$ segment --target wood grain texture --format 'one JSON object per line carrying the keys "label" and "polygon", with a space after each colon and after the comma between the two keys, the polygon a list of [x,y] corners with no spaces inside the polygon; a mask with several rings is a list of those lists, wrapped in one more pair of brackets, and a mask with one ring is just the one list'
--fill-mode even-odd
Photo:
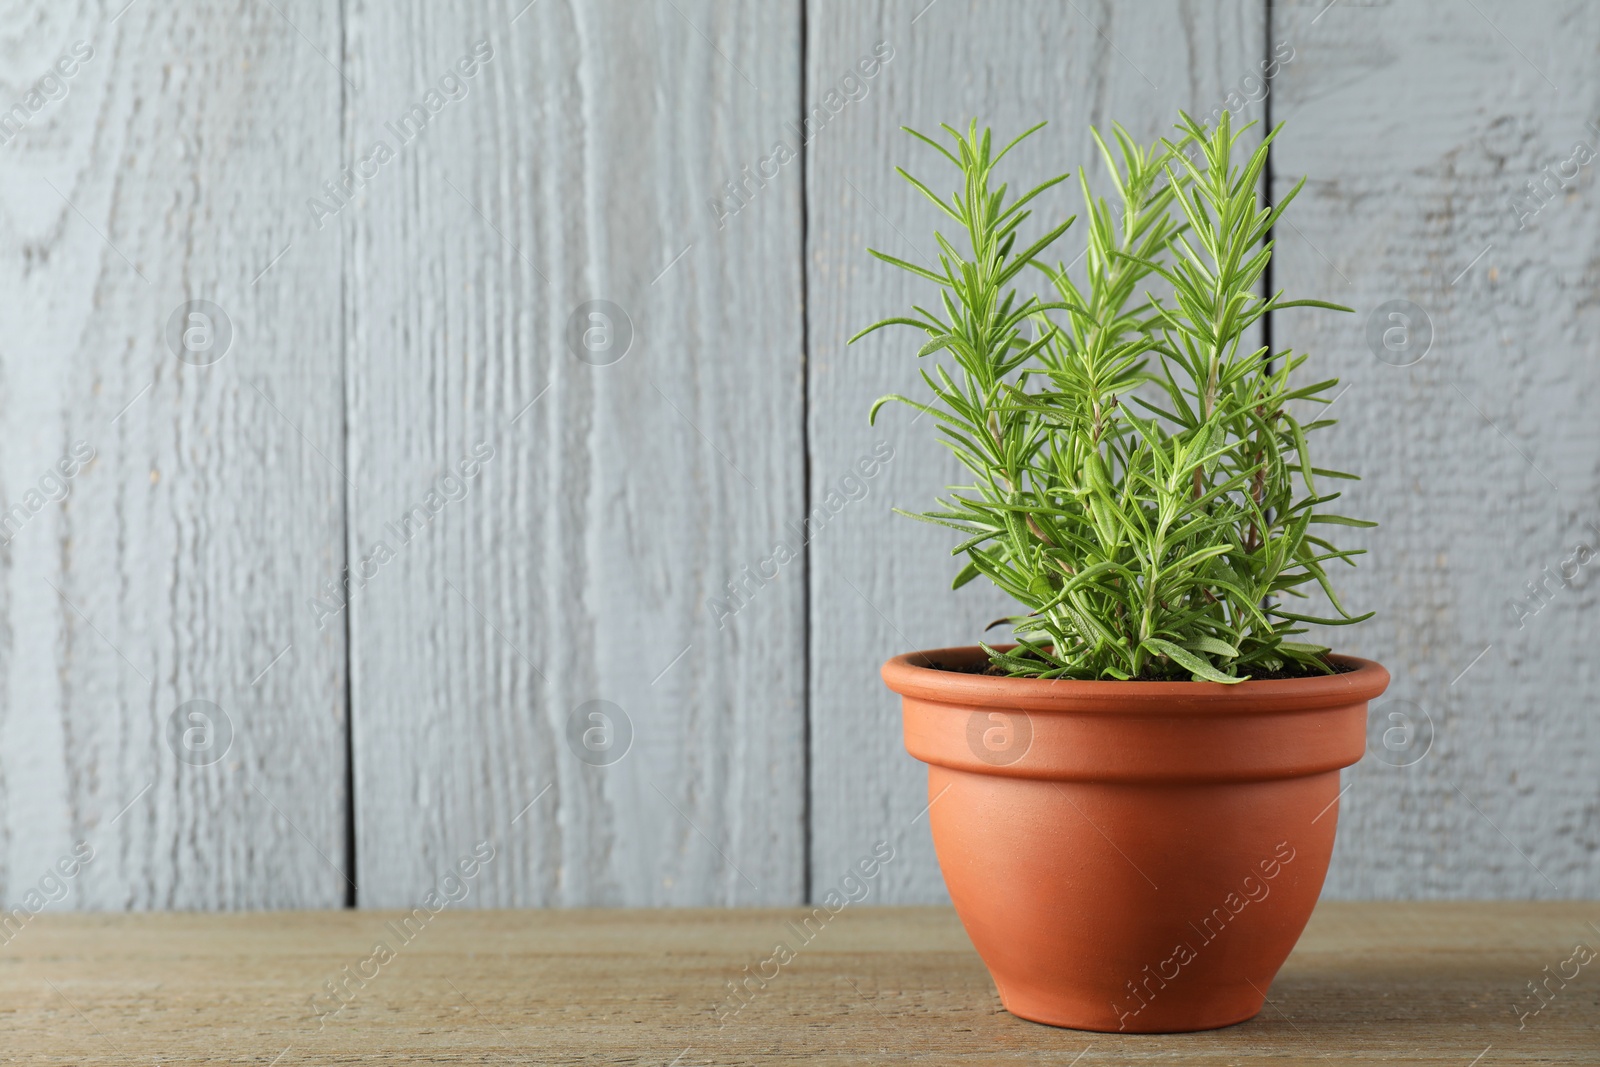
{"label": "wood grain texture", "polygon": [[[983,4],[906,2],[883,5],[816,3],[811,7],[808,87],[820,95],[881,40],[896,50],[865,98],[845,109],[817,134],[811,146],[808,251],[811,495],[814,505],[881,439],[895,454],[864,500],[845,509],[813,540],[811,562],[812,892],[819,895],[879,838],[904,842],[902,857],[885,872],[886,900],[911,903],[946,899],[924,821],[912,823],[927,800],[925,769],[903,751],[897,701],[878,680],[878,666],[892,655],[913,649],[974,643],[988,622],[1007,613],[1006,602],[991,585],[976,582],[952,594],[951,540],[936,529],[890,514],[891,505],[920,511],[961,474],[925,420],[904,408],[885,408],[874,430],[865,417],[874,397],[916,386],[915,348],[908,332],[882,331],[847,349],[845,342],[858,329],[927,296],[927,286],[867,257],[868,245],[917,262],[932,262],[937,211],[893,174],[899,164],[943,191],[953,187],[948,165],[898,131],[901,125],[934,131],[942,121],[963,127],[974,115],[1006,139],[1046,117],[1052,124],[1007,160],[1014,188],[1081,165],[1096,179],[1103,171],[1088,131],[1120,120],[1142,140],[1166,133],[1181,107],[1206,115],[1249,75],[1259,75],[1264,36],[1262,6],[1240,2],[1162,4],[1147,11],[1106,4],[1016,4],[1000,19]],[[1080,210],[1076,191],[1042,202],[1037,218],[1057,219]],[[1069,263],[1085,245],[1071,230],[1061,246]]]}
{"label": "wood grain texture", "polygon": [[[837,915],[762,987],[752,980],[742,1011],[728,1012],[728,985],[765,959],[808,913],[794,910],[646,911],[442,911],[402,942],[393,931],[403,914],[365,911],[257,916],[45,916],[6,949],[0,981],[10,1063],[166,1063],[638,1063],[645,1064],[1174,1063],[1209,1065],[1309,1062],[1435,1065],[1593,1063],[1600,990],[1591,962],[1567,982],[1551,977],[1544,1008],[1518,1020],[1534,1000],[1526,985],[1572,958],[1575,942],[1594,948],[1600,905],[1548,902],[1540,904],[1324,904],[1269,991],[1270,1005],[1254,1019],[1219,1031],[1181,1035],[1090,1034],[1028,1023],[1008,1015],[953,913],[943,908],[854,908]],[[376,941],[392,948],[392,959],[365,967]]]}
{"label": "wood grain texture", "polygon": [[[0,505],[12,518],[0,556],[0,893],[7,905],[109,908],[243,908],[336,906],[345,898],[344,643],[305,624],[305,600],[342,559],[341,427],[337,235],[299,245],[271,271],[261,272],[295,237],[292,217],[310,173],[338,158],[340,81],[316,51],[338,52],[336,8],[285,2],[294,26],[267,4],[132,5],[66,4],[8,4],[0,15],[0,106],[11,123],[0,134]],[[212,300],[231,322],[231,348],[194,333],[185,363],[166,342],[168,319],[183,301]],[[172,745],[168,720],[190,700],[213,702],[212,732],[196,751]],[[54,868],[82,841],[94,858],[64,881]],[[92,462],[57,468],[79,442]]]}
{"label": "wood grain texture", "polygon": [[[1275,158],[1280,193],[1302,173],[1313,176],[1280,233],[1276,281],[1292,295],[1316,295],[1355,307],[1356,315],[1285,313],[1275,320],[1276,339],[1313,354],[1312,373],[1346,380],[1320,462],[1363,474],[1344,512],[1380,520],[1381,528],[1346,540],[1372,552],[1339,582],[1352,609],[1379,611],[1374,621],[1324,640],[1385,663],[1395,678],[1386,697],[1375,703],[1370,756],[1347,775],[1340,840],[1327,887],[1330,895],[1369,897],[1566,897],[1591,895],[1600,883],[1600,734],[1593,711],[1594,570],[1575,559],[1576,546],[1600,547],[1595,405],[1600,393],[1594,358],[1600,194],[1594,182],[1600,76],[1600,12],[1584,4],[1345,4],[1319,15],[1320,1],[1274,7],[1299,55],[1280,79],[1274,118],[1288,121]],[[1377,358],[1367,327],[1382,304],[1410,300],[1431,319],[1433,338]],[[1555,178],[1537,204],[1526,189],[1548,165]],[[1566,165],[1581,141],[1591,162]]]}
{"label": "wood grain texture", "polygon": [[[360,159],[384,138],[398,150],[336,220],[350,229],[351,555],[358,562],[384,540],[395,553],[352,598],[359,894],[362,904],[406,905],[479,837],[503,848],[476,899],[490,905],[782,903],[803,899],[803,564],[790,562],[729,619],[714,606],[728,583],[764,560],[802,505],[799,165],[790,165],[734,214],[706,203],[763,156],[797,110],[800,9],[794,3],[352,4],[347,9],[352,102],[349,153]],[[594,299],[621,306],[634,333],[624,358],[603,367],[580,360],[568,343],[573,314]],[[483,40],[491,54],[414,141],[400,148],[388,123],[403,115]],[[632,749],[608,767],[582,761],[569,724],[594,700],[606,701],[612,729],[631,722]],[[464,491],[397,537],[399,520],[480,444],[492,450]]]}
{"label": "wood grain texture", "polygon": [[[1354,317],[1295,311],[1273,319],[1274,337],[1350,383],[1324,445],[1327,464],[1363,472],[1349,509],[1384,525],[1350,540],[1374,551],[1341,587],[1377,620],[1328,640],[1388,664],[1396,681],[1374,711],[1371,756],[1349,774],[1330,897],[1590,896],[1600,881],[1590,556],[1600,549],[1594,367],[1600,17],[1583,4],[1291,2],[1236,0],[984,5],[971,0],[589,3],[514,0],[162,5],[2,4],[0,11],[0,510],[0,622],[0,902],[21,902],[81,840],[95,853],[49,906],[115,909],[337,906],[359,881],[362,904],[410,905],[482,838],[501,846],[472,904],[780,904],[823,895],[880,838],[901,849],[881,884],[886,901],[944,899],[923,821],[924,771],[902,749],[897,709],[876,668],[903,649],[969,642],[1006,602],[977,584],[950,594],[948,539],[887,509],[922,506],[958,472],[907,410],[864,421],[871,399],[914,382],[908,339],[885,332],[849,349],[845,338],[924,292],[864,249],[927,259],[935,216],[891,171],[939,172],[897,127],[981,118],[1009,133],[1046,116],[1053,124],[1014,159],[1018,181],[1093,161],[1086,128],[1119,119],[1150,138],[1183,106],[1205,115],[1251,83],[1276,42],[1292,47],[1269,101],[1289,127],[1275,154],[1278,196],[1302,173],[1314,176],[1281,234],[1275,284],[1357,306]],[[217,363],[179,360],[165,338],[174,309],[201,298],[225,310],[233,342]],[[214,702],[233,734],[226,757],[205,767],[179,758],[168,723],[188,700]],[[1433,333],[1426,356],[1374,355],[1368,320],[1400,298],[1425,308]],[[621,360],[572,351],[572,317],[594,299],[621,307],[632,337]],[[609,767],[580,743],[594,709],[632,730],[625,755]],[[358,796],[346,796],[347,680]],[[79,441],[95,458],[56,481]],[[42,81],[82,41],[72,74]],[[794,524],[815,515],[806,552]],[[1044,213],[1078,210],[1065,192]]]}

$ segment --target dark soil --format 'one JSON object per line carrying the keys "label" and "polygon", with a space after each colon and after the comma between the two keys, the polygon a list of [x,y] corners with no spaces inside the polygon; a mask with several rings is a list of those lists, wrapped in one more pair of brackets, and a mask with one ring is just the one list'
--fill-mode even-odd
{"label": "dark soil", "polygon": [[[1288,668],[1272,672],[1257,670],[1251,671],[1251,680],[1279,680],[1310,677],[1322,677],[1327,676],[1322,672],[1307,668],[1299,664],[1291,664]],[[1333,662],[1329,664],[1333,669],[1334,674],[1351,673],[1358,668],[1344,663]]]}
{"label": "dark soil", "polygon": [[1003,677],[1007,674],[1003,669],[986,660],[959,666],[945,663],[937,660],[929,660],[919,665],[928,668],[956,673]]}
{"label": "dark soil", "polygon": [[[961,665],[949,664],[934,659],[921,665],[934,669],[972,675],[1007,677],[1006,671],[986,660]],[[1323,672],[1291,662],[1286,668],[1276,671],[1252,670],[1249,680],[1283,680],[1299,678],[1326,677]],[[1349,673],[1357,668],[1335,661],[1331,664],[1336,674]],[[1174,679],[1158,677],[1141,677],[1132,681],[1170,681]]]}

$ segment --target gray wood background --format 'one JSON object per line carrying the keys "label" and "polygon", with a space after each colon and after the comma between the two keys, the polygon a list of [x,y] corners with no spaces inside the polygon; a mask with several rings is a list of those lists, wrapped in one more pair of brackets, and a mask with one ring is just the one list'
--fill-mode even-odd
{"label": "gray wood background", "polygon": [[[1581,897],[1600,891],[1600,781],[1589,554],[1600,549],[1600,374],[1596,371],[1600,12],[1582,3],[1015,0],[482,2],[28,3],[0,7],[0,340],[0,748],[0,902],[101,909],[411,906],[481,840],[498,851],[470,885],[470,906],[787,904],[823,894],[879,839],[898,845],[871,898],[893,903],[944,899],[924,820],[924,770],[902,752],[895,702],[876,678],[881,660],[910,648],[969,642],[1004,604],[978,585],[950,594],[949,540],[888,510],[921,505],[955,473],[926,425],[891,407],[869,428],[870,399],[914,382],[912,349],[888,333],[847,349],[849,334],[920,295],[864,247],[925,259],[936,218],[891,172],[895,163],[949,182],[899,128],[981,119],[1008,133],[1046,117],[1052,124],[1014,158],[1018,182],[1094,161],[1087,130],[1119,119],[1142,139],[1225,104],[1290,125],[1274,150],[1275,194],[1313,175],[1279,237],[1274,285],[1351,304],[1358,314],[1283,313],[1269,329],[1349,384],[1324,445],[1331,463],[1364,473],[1352,509],[1383,522],[1343,589],[1378,619],[1331,640],[1388,664],[1395,683],[1373,714],[1372,755],[1349,773],[1330,895],[1352,897]],[[174,317],[211,326],[190,349],[169,340]],[[94,855],[70,880],[51,873],[80,840]],[[794,524],[834,504],[803,549]],[[1078,210],[1065,191],[1044,212]]]}

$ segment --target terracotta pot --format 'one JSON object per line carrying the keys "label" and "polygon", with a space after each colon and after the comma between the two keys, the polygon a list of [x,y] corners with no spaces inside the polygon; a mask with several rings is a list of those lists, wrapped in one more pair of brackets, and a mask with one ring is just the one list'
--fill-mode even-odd
{"label": "terracotta pot", "polygon": [[1319,895],[1333,848],[1342,768],[1357,763],[1365,750],[1367,702],[1385,691],[1390,675],[1371,660],[1335,657],[1355,670],[1333,676],[1225,684],[1201,682],[1044,681],[965,674],[924,665],[956,666],[984,659],[976,647],[911,653],[888,661],[883,680],[903,698],[904,740],[909,753],[929,765],[929,817],[938,858],[953,904],[1010,1013],[1033,1021],[1093,1031],[1172,1032],[1217,1028],[1250,1019],[1261,1010],[1271,981],[1301,934]]}

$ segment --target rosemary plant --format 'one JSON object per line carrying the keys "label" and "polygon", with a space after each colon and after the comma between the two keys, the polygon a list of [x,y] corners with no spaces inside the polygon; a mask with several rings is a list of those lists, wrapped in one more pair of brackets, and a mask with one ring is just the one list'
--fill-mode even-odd
{"label": "rosemary plant", "polygon": [[[891,324],[923,330],[921,375],[933,397],[926,402],[891,393],[871,408],[896,400],[935,417],[938,433],[973,478],[915,517],[962,533],[952,553],[965,559],[953,587],[985,576],[1026,609],[1010,619],[1016,643],[1010,650],[984,646],[993,663],[1012,676],[1242,681],[1254,674],[1332,672],[1325,646],[1295,640],[1309,623],[1348,624],[1368,617],[1348,614],[1328,581],[1324,565],[1360,554],[1339,549],[1319,534],[1327,525],[1374,526],[1324,510],[1339,496],[1326,482],[1354,476],[1314,466],[1306,438],[1334,420],[1298,421],[1294,405],[1326,405],[1336,378],[1299,386],[1290,380],[1307,356],[1253,345],[1256,324],[1271,311],[1298,306],[1352,310],[1317,300],[1289,300],[1257,291],[1272,253],[1271,228],[1300,190],[1267,207],[1257,194],[1274,130],[1238,165],[1233,157],[1248,126],[1235,131],[1225,111],[1212,130],[1183,115],[1176,138],[1142,148],[1118,125],[1113,149],[1094,133],[1117,200],[1097,199],[1079,170],[1088,234],[1079,280],[1046,254],[1077,217],[1055,224],[1029,244],[1017,239],[1035,197],[1070,177],[1061,174],[1016,197],[994,179],[997,166],[1036,126],[994,153],[989,130],[944,128],[950,145],[907,129],[961,172],[961,188],[946,200],[902,169],[898,172],[962,230],[966,250],[936,232],[940,263],[920,266],[872,249],[872,255],[939,287],[938,306],[876,323],[851,340]],[[1314,582],[1338,615],[1318,617],[1285,609]],[[1022,296],[1020,283],[1031,266],[1047,294]]]}

